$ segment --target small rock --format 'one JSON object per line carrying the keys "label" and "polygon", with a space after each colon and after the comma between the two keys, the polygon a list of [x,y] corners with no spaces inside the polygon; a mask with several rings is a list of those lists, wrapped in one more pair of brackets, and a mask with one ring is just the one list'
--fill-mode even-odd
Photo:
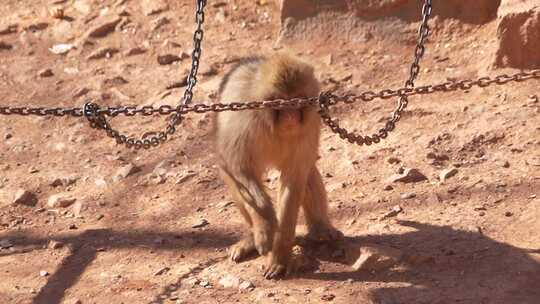
{"label": "small rock", "polygon": [[160,269],[154,273],[154,276],[159,276],[169,271],[171,269],[168,267],[164,267]]}
{"label": "small rock", "polygon": [[157,62],[161,65],[168,65],[178,61],[181,61],[182,59],[181,57],[176,55],[170,54],[166,54],[162,55],[158,55],[157,60]]}
{"label": "small rock", "polygon": [[201,219],[199,220],[192,225],[192,228],[201,228],[208,225],[210,223],[205,219]]}
{"label": "small rock", "polygon": [[325,294],[321,296],[321,300],[326,301],[332,301],[335,297],[335,295],[331,294]]}
{"label": "small rock", "polygon": [[374,246],[360,247],[360,253],[359,257],[355,260],[352,266],[356,271],[360,271],[364,270],[371,271],[377,271],[389,268],[393,266],[398,263],[401,259],[402,255],[401,251],[390,247]]}
{"label": "small rock", "polygon": [[143,14],[147,16],[160,13],[168,10],[170,8],[169,7],[166,1],[162,0],[142,0],[141,3],[140,1]]}
{"label": "small rock", "polygon": [[147,52],[147,50],[143,48],[139,47],[134,47],[125,52],[124,55],[128,57],[131,56],[133,56],[143,54]]}
{"label": "small rock", "polygon": [[0,249],[8,249],[12,247],[13,247],[13,243],[9,240],[5,239],[1,240],[0,241]]}
{"label": "small rock", "polygon": [[22,189],[18,189],[15,194],[14,198],[13,199],[13,204],[31,206],[35,206],[37,203],[37,198],[35,194],[26,190]]}
{"label": "small rock", "polygon": [[13,46],[5,42],[1,41],[0,42],[0,50],[10,50],[14,47]]}
{"label": "small rock", "polygon": [[244,291],[253,291],[255,288],[254,284],[252,282],[248,281],[244,281],[238,286],[239,290]]}
{"label": "small rock", "polygon": [[71,44],[58,44],[54,45],[48,50],[57,55],[62,55],[67,53],[72,49],[75,47]]}
{"label": "small rock", "polygon": [[200,280],[197,278],[192,278],[188,280],[187,279],[186,284],[193,286],[199,285],[200,284]]}
{"label": "small rock", "polygon": [[510,217],[513,216],[513,213],[509,211],[506,211],[505,214],[506,217]]}
{"label": "small rock", "polygon": [[109,47],[104,47],[96,50],[87,57],[87,60],[95,60],[99,59],[108,58],[112,57],[113,55],[119,52],[119,50],[115,48]]}
{"label": "small rock", "polygon": [[211,288],[211,283],[207,281],[201,281],[199,284],[199,286],[206,288]]}
{"label": "small rock", "polygon": [[72,197],[71,194],[67,193],[58,193],[60,194],[55,194],[49,197],[47,204],[49,208],[64,208],[69,206],[73,204],[76,200],[76,198]]}
{"label": "small rock", "polygon": [[63,247],[64,244],[61,242],[53,240],[50,240],[48,244],[48,248],[53,249],[58,249],[62,247]]}
{"label": "small rock", "polygon": [[138,167],[133,164],[129,164],[127,165],[122,167],[116,172],[112,178],[113,182],[117,182],[141,171],[141,168]]}
{"label": "small rock", "polygon": [[224,288],[235,288],[235,289],[239,288],[240,284],[240,280],[239,278],[229,274],[219,280],[219,284]]}
{"label": "small rock", "polygon": [[91,91],[87,88],[83,87],[84,88],[79,88],[74,91],[73,92],[72,96],[74,97],[72,98],[77,98],[85,95]]}
{"label": "small rock", "polygon": [[66,187],[75,184],[78,179],[78,177],[73,177],[62,177],[56,178],[49,183],[50,186],[55,187],[63,186]]}
{"label": "small rock", "polygon": [[79,229],[78,228],[75,224],[71,224],[68,226],[68,229],[73,230]]}
{"label": "small rock", "polygon": [[42,269],[39,273],[39,274],[41,277],[45,277],[49,275],[49,273],[47,271],[43,270]]}
{"label": "small rock", "polygon": [[397,215],[403,211],[402,207],[398,205],[396,205],[388,212],[381,217],[381,220],[387,219],[388,218],[397,216]]}
{"label": "small rock", "polygon": [[439,176],[441,181],[445,181],[445,180],[454,176],[458,173],[458,169],[456,168],[450,168],[442,171]]}
{"label": "small rock", "polygon": [[510,163],[507,161],[503,161],[505,162],[502,162],[501,166],[504,168],[509,168],[510,167]]}
{"label": "small rock", "polygon": [[152,20],[151,30],[154,31],[158,30],[162,26],[170,23],[170,19],[168,17],[164,16],[162,16],[153,21]]}
{"label": "small rock", "polygon": [[0,36],[2,35],[6,35],[14,33],[18,32],[17,31],[18,26],[16,24],[12,24],[10,25],[0,26]]}
{"label": "small rock", "polygon": [[385,191],[389,191],[393,190],[393,187],[390,185],[385,185],[383,189]]}
{"label": "small rock", "polygon": [[38,72],[38,76],[40,77],[47,78],[45,77],[50,77],[54,76],[54,74],[51,69],[47,68],[45,69],[43,69]]}
{"label": "small rock", "polygon": [[411,199],[416,197],[416,194],[412,192],[408,193],[405,193],[401,194],[401,198],[404,199]]}
{"label": "small rock", "polygon": [[107,87],[112,87],[127,84],[128,82],[126,79],[120,76],[115,76],[117,77],[109,78],[108,78],[103,81],[103,85]]}
{"label": "small rock", "polygon": [[390,177],[388,181],[391,183],[401,182],[404,183],[413,183],[420,182],[426,180],[428,178],[417,169],[411,168],[406,168],[408,169],[404,169],[403,173],[394,175]]}
{"label": "small rock", "polygon": [[115,30],[116,26],[122,21],[122,18],[118,17],[115,18],[110,20],[108,20],[103,22],[95,26],[88,30],[85,36],[87,37],[96,38],[102,38],[108,35]]}
{"label": "small rock", "polygon": [[389,157],[387,160],[388,163],[391,164],[398,164],[402,161],[399,158],[395,157]]}
{"label": "small rock", "polygon": [[83,207],[84,209],[84,204],[82,202],[78,201],[73,204],[72,209],[74,216],[79,217],[83,216],[82,215]]}

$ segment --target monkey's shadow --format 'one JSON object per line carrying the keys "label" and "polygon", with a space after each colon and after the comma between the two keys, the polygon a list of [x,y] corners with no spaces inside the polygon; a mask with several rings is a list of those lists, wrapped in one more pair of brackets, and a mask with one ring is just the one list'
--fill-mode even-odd
{"label": "monkey's shadow", "polygon": [[[297,238],[309,259],[329,262],[331,270],[318,272],[308,271],[297,273],[297,277],[326,281],[347,281],[353,284],[357,282],[385,282],[385,286],[371,291],[370,297],[377,303],[506,303],[535,304],[540,303],[540,249],[522,249],[493,240],[477,232],[455,230],[449,227],[432,225],[409,221],[399,221],[398,224],[414,228],[416,231],[400,234],[353,236],[346,236],[343,242],[328,244],[310,242],[301,238]],[[404,259],[392,268],[375,272],[363,271],[355,271],[350,265],[351,261],[347,252],[352,248],[359,248],[368,244],[373,244],[399,249],[404,257],[429,257],[413,264],[411,259]]]}

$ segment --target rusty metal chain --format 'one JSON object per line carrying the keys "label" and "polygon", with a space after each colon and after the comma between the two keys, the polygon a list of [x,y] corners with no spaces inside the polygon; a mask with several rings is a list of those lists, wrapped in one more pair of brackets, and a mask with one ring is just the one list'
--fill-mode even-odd
{"label": "rusty metal chain", "polygon": [[[128,147],[134,147],[135,149],[155,147],[167,140],[168,136],[173,135],[176,131],[176,127],[183,121],[182,109],[190,104],[193,98],[193,90],[197,82],[197,74],[199,67],[200,58],[202,53],[201,44],[204,36],[203,27],[205,16],[204,9],[206,5],[206,0],[197,0],[196,8],[195,21],[197,26],[194,32],[193,37],[192,65],[187,80],[187,86],[181,103],[174,110],[162,108],[161,114],[172,114],[168,124],[164,131],[152,132],[151,131],[144,134],[153,134],[147,137],[143,135],[140,139],[124,135],[112,128],[103,115],[99,112],[100,108],[97,104],[90,102],[85,104],[83,110],[83,114],[89,121],[92,127],[105,130],[108,136],[116,139],[118,144],[124,144]],[[127,106],[125,115],[130,115],[138,110]],[[145,115],[151,110],[147,107],[143,107],[140,112]]]}
{"label": "rusty metal chain", "polygon": [[[494,85],[504,85],[511,82],[521,82],[534,79],[540,79],[540,70],[532,70],[519,72],[511,75],[503,74],[493,77],[483,77],[475,79],[466,79],[459,81],[448,81],[440,84],[420,86],[412,88],[404,87],[396,89],[384,89],[377,92],[370,91],[354,94],[337,95],[330,92],[322,93],[328,100],[325,104],[332,106],[342,103],[351,104],[362,101],[369,102],[378,99],[387,99],[402,96],[426,95],[441,92],[466,91],[476,87],[483,88]],[[137,107],[133,106],[106,107],[91,111],[99,116],[103,115],[108,117],[141,115],[143,116],[181,114],[233,111],[258,110],[267,108],[278,109],[309,106],[318,106],[320,102],[318,97],[306,98],[280,99],[265,101],[244,101],[229,103],[198,103],[183,106],[180,110],[170,105],[163,105],[158,107],[150,106]],[[84,108],[40,107],[26,107],[0,106],[0,115],[45,116],[51,116],[62,117],[66,116],[79,117],[84,116]]]}
{"label": "rusty metal chain", "polygon": [[[322,92],[319,97],[269,100],[270,101],[242,101],[224,104],[220,103],[205,104],[203,103],[191,104],[201,53],[201,44],[203,37],[204,8],[206,4],[206,0],[198,0],[196,18],[197,27],[194,33],[194,49],[192,55],[192,66],[188,79],[188,85],[184,94],[182,103],[175,107],[168,105],[163,105],[158,107],[148,106],[139,107],[135,106],[108,107],[102,108],[91,102],[86,103],[83,108],[71,107],[24,107],[0,106],[0,115],[20,115],[53,116],[60,117],[67,116],[80,117],[85,116],[89,121],[92,127],[105,130],[108,136],[115,138],[117,142],[137,149],[157,146],[173,134],[185,115],[189,113],[198,113],[232,111],[255,110],[270,108],[275,109],[292,108],[308,106],[319,106],[322,119],[336,133],[342,138],[359,145],[376,143],[385,138],[395,127],[407,105],[409,96],[430,94],[438,92],[448,92],[460,90],[468,90],[474,87],[484,88],[493,85],[502,85],[512,82],[519,82],[534,79],[540,79],[540,70],[523,71],[510,75],[504,74],[493,77],[482,77],[472,80],[450,81],[434,85],[414,87],[414,81],[418,75],[420,68],[419,63],[425,51],[425,40],[429,34],[428,20],[430,16],[432,7],[430,0],[426,0],[422,10],[423,19],[419,31],[418,43],[416,47],[414,61],[411,66],[409,78],[403,87],[396,89],[384,89],[377,92],[369,91],[356,94],[337,95],[330,92]],[[338,123],[329,116],[329,107],[341,103],[350,104],[362,101],[367,102],[377,99],[388,99],[398,97],[398,105],[384,127],[377,133],[370,136],[362,136],[351,133],[340,127]],[[105,117],[115,117],[120,115],[129,116],[141,115],[143,116],[160,115],[170,116],[169,124],[164,131],[156,132],[145,132],[152,135],[138,139],[128,137],[113,129],[107,121]]]}
{"label": "rusty metal chain", "polygon": [[[384,126],[378,132],[371,135],[362,136],[348,131],[340,126],[338,122],[330,117],[328,106],[331,98],[326,94],[321,94],[319,100],[320,114],[322,119],[330,128],[334,133],[338,134],[341,138],[353,143],[360,145],[370,145],[373,143],[379,143],[381,139],[385,139],[391,131],[395,130],[395,124],[400,120],[402,112],[408,107],[408,96],[404,94],[399,94],[403,92],[398,92],[399,97],[396,108]],[[418,39],[414,55],[414,60],[410,68],[409,78],[405,83],[404,91],[414,89],[414,81],[418,76],[420,69],[419,63],[425,52],[425,41],[429,34],[430,30],[428,23],[432,10],[432,0],[425,0],[422,10],[422,20],[418,32]],[[385,94],[390,92],[385,92]]]}

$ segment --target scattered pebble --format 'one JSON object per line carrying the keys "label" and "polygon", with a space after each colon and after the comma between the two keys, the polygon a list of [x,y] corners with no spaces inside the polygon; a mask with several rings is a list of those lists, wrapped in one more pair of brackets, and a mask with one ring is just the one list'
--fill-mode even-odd
{"label": "scattered pebble", "polygon": [[404,183],[413,183],[420,182],[428,179],[427,178],[427,177],[417,169],[413,168],[408,168],[403,170],[403,173],[394,175],[389,178],[388,182],[393,183],[401,182]]}
{"label": "scattered pebble", "polygon": [[397,216],[399,213],[403,212],[403,210],[401,206],[397,205],[393,207],[392,208],[392,209],[381,217],[381,220],[384,220],[388,218]]}
{"label": "scattered pebble", "polygon": [[37,203],[37,196],[33,193],[24,189],[18,189],[15,194],[13,200],[13,204],[31,206],[35,206]]}
{"label": "scattered pebble", "polygon": [[128,57],[130,56],[134,56],[146,53],[147,51],[146,49],[139,47],[134,47],[125,52],[124,55]]}
{"label": "scattered pebble", "polygon": [[210,224],[209,223],[206,219],[201,219],[199,220],[192,225],[192,228],[201,228]]}
{"label": "scattered pebble", "polygon": [[44,78],[50,77],[54,76],[54,74],[50,68],[45,68],[47,69],[43,69],[38,72],[38,76]]}
{"label": "scattered pebble", "polygon": [[510,217],[513,216],[513,213],[509,211],[506,211],[505,214],[506,217]]}
{"label": "scattered pebble", "polygon": [[171,54],[165,54],[163,55],[158,55],[157,60],[157,62],[161,65],[169,65],[175,62],[182,60],[183,59],[179,56]]}
{"label": "scattered pebble", "polygon": [[12,247],[13,247],[13,243],[9,240],[7,239],[3,239],[1,240],[0,241],[0,249],[8,249]]}
{"label": "scattered pebble", "polygon": [[93,27],[88,30],[85,36],[87,37],[96,38],[102,38],[108,35],[114,31],[116,27],[122,20],[122,18],[118,17],[111,19],[103,22]]}
{"label": "scattered pebble", "polygon": [[50,240],[48,244],[48,248],[53,249],[58,249],[62,247],[63,247],[64,244],[61,242],[53,240]]}
{"label": "scattered pebble", "polygon": [[109,47],[102,47],[104,48],[100,48],[91,53],[87,58],[87,60],[94,60],[106,58],[110,58],[115,54],[119,52],[119,50],[115,48]]}
{"label": "scattered pebble", "polygon": [[411,199],[416,197],[416,193],[411,192],[409,193],[405,193],[401,194],[401,198],[404,199]]}
{"label": "scattered pebble", "polygon": [[389,268],[395,265],[401,260],[402,256],[402,252],[396,249],[390,247],[374,246],[362,246],[360,250],[358,257],[351,267],[357,271],[367,270],[368,271],[377,271]]}
{"label": "scattered pebble", "polygon": [[2,41],[0,41],[0,50],[10,50],[14,47],[12,45]]}
{"label": "scattered pebble", "polygon": [[72,49],[74,48],[74,45],[70,44],[55,44],[48,50],[57,55],[62,55],[67,53]]}
{"label": "scattered pebble", "polygon": [[240,287],[241,281],[238,277],[228,274],[219,280],[219,284],[224,288],[234,288],[236,289]]}
{"label": "scattered pebble", "polygon": [[248,281],[244,281],[238,286],[239,290],[244,291],[253,291],[255,288],[254,284],[252,282]]}
{"label": "scattered pebble", "polygon": [[448,168],[450,169],[446,169],[440,172],[440,180],[444,182],[446,180],[454,176],[458,173],[458,169],[456,168]]}
{"label": "scattered pebble", "polygon": [[49,275],[49,273],[47,271],[43,270],[42,269],[39,273],[39,274],[41,277],[45,277]]}
{"label": "scattered pebble", "polygon": [[74,197],[69,193],[59,193],[53,195],[49,197],[47,204],[48,207],[53,208],[64,208],[69,206],[73,204],[77,199]]}
{"label": "scattered pebble", "polygon": [[113,182],[117,182],[141,171],[141,170],[142,169],[135,165],[130,163],[130,164],[124,166],[117,170],[117,171],[113,176],[112,178]]}
{"label": "scattered pebble", "polygon": [[168,267],[164,267],[160,269],[154,273],[154,276],[159,276],[164,274],[170,270],[170,268]]}

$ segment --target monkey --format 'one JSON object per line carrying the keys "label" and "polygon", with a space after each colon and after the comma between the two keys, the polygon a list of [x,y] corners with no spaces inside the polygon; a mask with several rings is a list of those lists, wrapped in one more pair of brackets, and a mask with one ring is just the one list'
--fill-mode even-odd
{"label": "monkey", "polygon": [[[229,249],[229,258],[237,263],[253,253],[267,257],[264,278],[275,279],[291,272],[290,262],[299,211],[302,206],[308,228],[307,238],[322,241],[331,241],[343,238],[343,234],[333,226],[328,215],[327,194],[317,165],[321,120],[314,105],[301,108],[252,110],[221,112],[214,117],[215,147],[219,161],[220,173],[249,229],[244,237]],[[314,74],[314,67],[299,58],[286,52],[277,52],[265,57],[261,56],[243,58],[225,74],[219,86],[218,97],[221,103],[316,97],[320,90],[320,85]],[[280,172],[279,184],[278,209],[274,207],[262,183],[263,177],[271,168]]]}

